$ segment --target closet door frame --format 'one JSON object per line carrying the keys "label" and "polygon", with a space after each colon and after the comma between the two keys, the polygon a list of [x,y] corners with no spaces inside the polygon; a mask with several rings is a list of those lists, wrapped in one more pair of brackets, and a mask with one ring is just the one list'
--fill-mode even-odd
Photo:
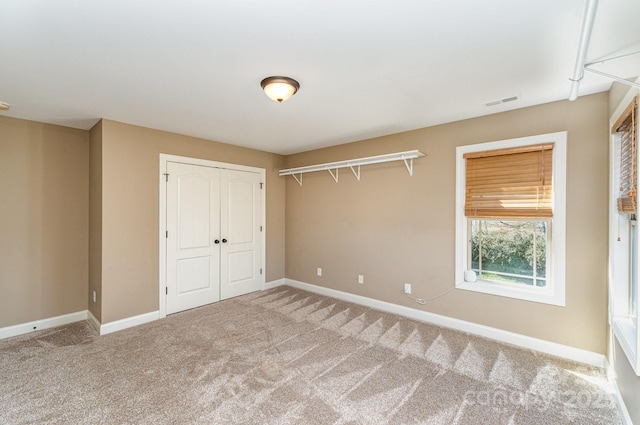
{"label": "closet door frame", "polygon": [[167,187],[167,162],[177,162],[192,165],[197,165],[223,169],[251,172],[260,174],[263,183],[261,193],[261,224],[262,228],[261,249],[261,262],[263,271],[263,275],[262,291],[264,287],[266,272],[266,169],[261,168],[202,159],[160,153],[159,158],[159,262],[159,280],[158,284],[159,298],[159,317],[162,318],[166,317],[166,294],[167,278],[166,274],[167,266],[166,262],[167,250],[167,240],[166,236],[167,226],[167,213],[166,209],[167,203],[166,191]]}

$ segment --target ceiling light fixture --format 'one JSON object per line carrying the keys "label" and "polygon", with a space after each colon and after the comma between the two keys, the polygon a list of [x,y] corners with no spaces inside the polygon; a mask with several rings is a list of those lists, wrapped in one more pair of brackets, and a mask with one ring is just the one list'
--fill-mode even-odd
{"label": "ceiling light fixture", "polygon": [[0,100],[0,110],[5,111],[6,111],[10,109],[10,105],[8,103],[2,102]]}
{"label": "ceiling light fixture", "polygon": [[262,80],[260,84],[266,95],[270,98],[280,103],[292,97],[300,88],[300,84],[295,80],[291,78],[282,76],[271,76]]}

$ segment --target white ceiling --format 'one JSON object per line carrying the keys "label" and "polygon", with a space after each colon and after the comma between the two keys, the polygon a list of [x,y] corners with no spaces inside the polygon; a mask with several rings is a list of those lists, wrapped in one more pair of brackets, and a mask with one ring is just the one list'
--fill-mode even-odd
{"label": "white ceiling", "polygon": [[[104,118],[284,154],[354,141],[568,98],[580,32],[585,0],[107,0],[2,0],[0,7],[0,101],[11,103],[11,110],[2,115],[88,129]],[[640,50],[640,0],[600,0],[586,61]],[[291,99],[279,105],[265,96],[258,83],[269,75],[286,75],[299,80],[302,89]],[[626,78],[640,74],[640,57],[635,57],[595,67]],[[587,73],[580,87],[580,95],[609,90],[611,80]],[[517,101],[487,108],[484,103],[519,94]]]}

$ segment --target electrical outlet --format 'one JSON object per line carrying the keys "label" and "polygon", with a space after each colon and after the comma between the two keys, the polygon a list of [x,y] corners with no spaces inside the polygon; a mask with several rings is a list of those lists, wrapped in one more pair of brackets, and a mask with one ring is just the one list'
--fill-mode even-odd
{"label": "electrical outlet", "polygon": [[96,293],[95,289],[92,293],[93,302],[95,303],[97,299]]}
{"label": "electrical outlet", "polygon": [[317,270],[317,276],[322,276],[322,268],[318,267]]}
{"label": "electrical outlet", "polygon": [[404,283],[404,293],[407,294],[411,294],[411,284],[409,283]]}
{"label": "electrical outlet", "polygon": [[359,284],[363,284],[364,283],[364,279],[363,275],[358,275],[358,282]]}

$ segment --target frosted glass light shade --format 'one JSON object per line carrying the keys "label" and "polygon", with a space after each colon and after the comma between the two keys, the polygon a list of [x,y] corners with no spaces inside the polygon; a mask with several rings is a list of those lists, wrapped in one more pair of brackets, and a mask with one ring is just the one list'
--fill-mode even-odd
{"label": "frosted glass light shade", "polygon": [[273,76],[264,79],[261,83],[261,86],[268,97],[278,102],[284,101],[288,99],[296,93],[300,86],[298,82],[288,77]]}

